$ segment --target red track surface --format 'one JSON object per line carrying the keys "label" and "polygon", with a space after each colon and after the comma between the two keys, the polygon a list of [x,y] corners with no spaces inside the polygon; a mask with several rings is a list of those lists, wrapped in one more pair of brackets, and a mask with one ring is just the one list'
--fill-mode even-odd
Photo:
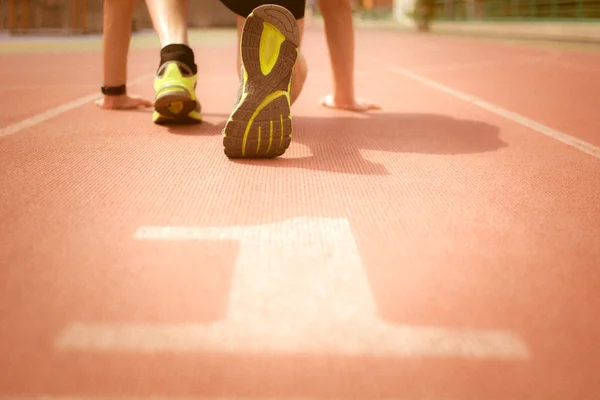
{"label": "red track surface", "polygon": [[[198,90],[207,120],[202,126],[168,129],[152,125],[149,112],[105,112],[87,104],[0,139],[0,396],[98,396],[243,398],[464,399],[597,399],[600,395],[600,324],[596,317],[600,309],[600,159],[397,72],[401,68],[519,114],[596,146],[600,145],[600,56],[452,38],[404,35],[367,31],[358,33],[358,86],[360,95],[380,102],[384,111],[365,116],[319,108],[316,100],[329,89],[329,69],[322,31],[309,30],[304,45],[311,71],[305,91],[294,108],[295,128],[291,149],[279,160],[232,162],[223,156],[220,131],[233,103],[236,87],[234,47],[197,48],[201,79]],[[93,92],[100,75],[100,53],[56,55],[2,55],[0,129]],[[189,329],[182,335],[152,344],[147,332],[137,335],[128,349],[118,348],[123,336],[106,349],[91,348],[111,340],[78,334],[84,345],[61,342],[72,323],[138,324],[218,324],[229,319],[236,277],[242,269],[252,272],[245,291],[248,308],[258,311],[230,337],[220,337],[214,348],[196,343],[204,333]],[[479,339],[465,339],[444,348],[445,329],[495,330],[523,345],[521,354],[508,342],[503,342],[504,358],[470,351]],[[295,328],[279,337],[287,340],[278,351],[267,326],[273,309],[284,326],[308,319],[323,342],[301,345]],[[367,315],[359,285],[367,285],[379,318],[390,330],[402,325],[405,342],[376,338],[360,320]],[[144,226],[183,226],[195,228],[196,238],[156,240],[134,236]],[[131,55],[131,78],[153,72],[156,54],[144,51]],[[151,78],[129,90],[151,96]],[[341,332],[333,321],[347,312],[345,320],[357,323]],[[344,275],[354,266],[360,266],[365,280]],[[423,328],[433,328],[439,339],[424,338]],[[244,340],[252,329],[264,337]],[[179,352],[162,346],[189,346]],[[342,349],[354,333],[357,342]],[[257,228],[264,224],[279,224],[279,228]],[[336,301],[347,309],[328,307]],[[36,89],[16,87],[22,82]]]}

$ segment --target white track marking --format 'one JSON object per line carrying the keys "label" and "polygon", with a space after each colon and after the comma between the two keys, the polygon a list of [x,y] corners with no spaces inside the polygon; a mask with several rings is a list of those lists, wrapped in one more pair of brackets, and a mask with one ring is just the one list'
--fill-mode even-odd
{"label": "white track marking", "polygon": [[[190,240],[236,240],[241,244],[232,286],[227,319],[213,324],[105,324],[75,323],[67,327],[56,340],[57,348],[65,350],[168,352],[212,351],[238,353],[334,354],[349,356],[359,355],[405,357],[445,357],[527,359],[529,355],[526,345],[512,333],[504,331],[489,331],[389,324],[377,317],[377,308],[364,273],[364,267],[348,221],[344,219],[318,218],[298,218],[270,225],[227,227],[142,227],[134,234],[137,240],[173,241]],[[197,301],[203,301],[200,292]]]}
{"label": "white track marking", "polygon": [[[86,104],[101,97],[101,93],[94,93],[77,99],[53,108],[47,110],[33,116],[12,124],[0,129],[0,138],[12,135],[51,119],[57,116]],[[133,85],[141,82],[154,76],[154,73],[150,73],[139,77],[128,82],[129,85]]]}
{"label": "white track marking", "polygon": [[577,149],[596,158],[600,158],[600,149],[592,144],[571,136],[567,134],[551,128],[517,113],[507,110],[477,97],[452,88],[433,80],[418,74],[410,70],[391,65],[388,70],[428,86],[467,102],[514,122],[522,125],[544,135]]}
{"label": "white track marking", "polygon": [[422,65],[411,65],[410,67],[411,71],[417,71],[424,72],[433,71],[462,70],[470,68],[479,69],[477,68],[494,67],[499,67],[505,65],[515,65],[519,64],[526,65],[537,64],[555,60],[558,55],[552,54],[547,55],[530,57],[522,57],[510,59],[505,59],[507,57],[488,60],[468,61],[460,61],[433,65],[430,63]]}

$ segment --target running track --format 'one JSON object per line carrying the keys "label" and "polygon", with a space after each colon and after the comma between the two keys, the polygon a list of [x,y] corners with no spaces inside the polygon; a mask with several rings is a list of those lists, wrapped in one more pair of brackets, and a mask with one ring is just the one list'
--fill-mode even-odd
{"label": "running track", "polygon": [[[281,160],[231,162],[223,156],[220,131],[233,103],[236,87],[234,42],[196,48],[200,66],[199,94],[207,121],[201,126],[169,129],[152,125],[149,111],[107,113],[90,104],[100,79],[100,52],[2,54],[0,89],[0,398],[13,398],[244,399],[396,399],[400,400],[597,399],[600,394],[600,277],[600,55],[457,38],[364,31],[357,32],[359,95],[378,101],[385,110],[367,116],[323,109],[315,103],[329,88],[329,67],[322,31],[314,27],[307,32],[304,48],[312,71],[302,97],[294,107],[295,129],[291,148]],[[156,52],[139,49],[130,58],[131,92],[150,96]]]}

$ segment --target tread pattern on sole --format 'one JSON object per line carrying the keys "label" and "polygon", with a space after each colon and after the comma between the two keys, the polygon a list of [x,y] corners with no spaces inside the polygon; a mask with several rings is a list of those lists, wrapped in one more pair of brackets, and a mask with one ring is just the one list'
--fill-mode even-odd
{"label": "tread pattern on sole", "polygon": [[[272,5],[264,5],[255,9],[245,22],[241,40],[241,50],[242,62],[247,74],[246,96],[234,109],[223,131],[223,142],[225,154],[230,158],[271,158],[283,155],[291,141],[292,125],[288,91],[298,52],[299,33],[296,21],[291,13],[283,7]],[[264,21],[276,27],[285,38],[279,49],[279,55],[271,72],[267,75],[263,75],[260,63],[260,42]]]}
{"label": "tread pattern on sole", "polygon": [[[164,116],[177,119],[183,118],[193,111],[199,111],[199,103],[195,100],[190,99],[188,94],[184,92],[173,92],[157,97],[154,105],[155,111]],[[173,111],[172,106],[173,104],[177,104],[177,112]]]}

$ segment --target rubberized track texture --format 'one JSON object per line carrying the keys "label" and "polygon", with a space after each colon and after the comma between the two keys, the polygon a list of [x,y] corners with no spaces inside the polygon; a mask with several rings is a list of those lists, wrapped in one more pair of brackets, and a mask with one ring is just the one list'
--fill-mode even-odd
{"label": "rubberized track texture", "polygon": [[[2,53],[0,71],[0,400],[166,399],[307,400],[597,400],[600,393],[600,319],[600,185],[599,54],[436,36],[357,30],[356,94],[382,104],[381,112],[362,114],[322,108],[317,101],[331,90],[331,74],[323,29],[308,26],[302,45],[310,70],[303,94],[293,106],[294,139],[283,156],[267,160],[230,160],[223,153],[223,131],[235,101],[238,81],[236,32],[220,32],[218,40],[192,40],[198,63],[198,93],[205,117],[200,125],[162,127],[151,122],[153,109],[115,112],[98,109],[91,103],[99,92],[102,61],[100,50],[34,54]],[[157,49],[133,51],[129,59],[129,92],[152,98]]]}

